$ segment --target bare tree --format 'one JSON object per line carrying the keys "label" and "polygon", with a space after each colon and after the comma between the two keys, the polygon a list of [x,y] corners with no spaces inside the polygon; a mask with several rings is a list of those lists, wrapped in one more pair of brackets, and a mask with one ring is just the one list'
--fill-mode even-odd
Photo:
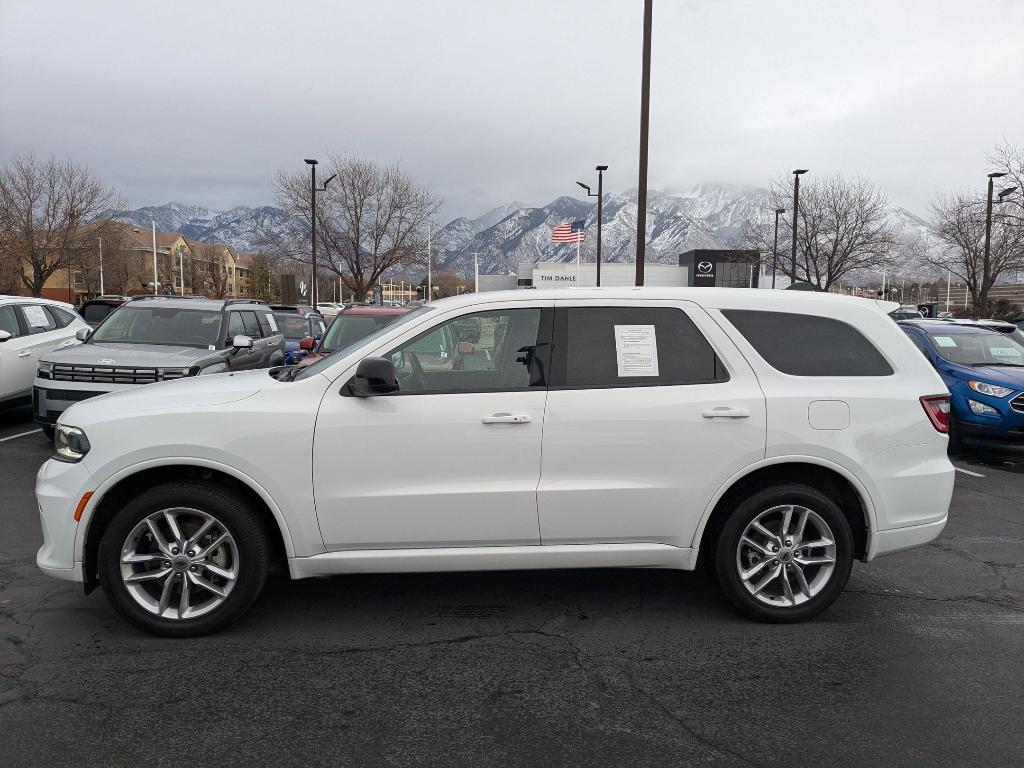
{"label": "bare tree", "polygon": [[[797,281],[807,281],[825,292],[838,281],[859,270],[885,268],[888,264],[897,241],[886,196],[879,186],[861,177],[850,179],[835,175],[804,181],[801,186],[800,208],[798,213],[796,275],[792,275],[791,240],[791,222],[780,220],[778,271]],[[792,192],[789,177],[783,177],[772,184],[764,215],[748,225],[743,238],[766,255],[770,263],[774,236],[774,210],[779,207],[792,211]]]}
{"label": "bare tree", "polygon": [[80,247],[79,228],[105,210],[121,205],[114,193],[87,169],[70,161],[47,160],[42,162],[30,154],[16,156],[0,170],[0,223],[3,227],[0,237],[5,243],[5,250],[24,262],[25,268],[21,276],[23,285],[35,296],[41,296],[46,281],[58,270],[68,268],[73,262]]}
{"label": "bare tree", "polygon": [[1002,274],[1024,269],[1024,228],[1000,214],[993,215],[989,259],[985,259],[986,199],[982,196],[960,192],[939,198],[932,206],[935,225],[934,233],[939,243],[938,247],[927,252],[923,259],[927,264],[949,272],[965,283],[970,294],[976,315],[987,316],[991,314],[990,290]]}
{"label": "bare tree", "polygon": [[[323,178],[337,174],[326,190],[317,195],[317,240],[319,265],[340,277],[348,290],[361,297],[376,284],[383,273],[394,268],[420,265],[425,255],[428,226],[440,208],[441,200],[426,187],[420,185],[397,165],[383,166],[361,159],[331,156],[324,166]],[[310,185],[308,175],[302,172],[291,173],[279,171],[276,178],[277,194],[281,207],[311,225]],[[270,246],[280,256],[307,262],[309,250],[309,238],[298,233],[289,238],[277,238]]]}
{"label": "bare tree", "polygon": [[993,172],[1001,172],[1007,174],[1003,179],[1006,187],[1016,186],[1016,190],[1005,197],[1000,205],[999,212],[1003,217],[1003,222],[1015,226],[1024,226],[1024,146],[1015,146],[1005,142],[996,148],[988,158],[989,165]]}
{"label": "bare tree", "polygon": [[275,265],[269,256],[261,251],[251,255],[249,266],[249,296],[262,301],[271,301],[277,296],[274,287],[274,269]]}

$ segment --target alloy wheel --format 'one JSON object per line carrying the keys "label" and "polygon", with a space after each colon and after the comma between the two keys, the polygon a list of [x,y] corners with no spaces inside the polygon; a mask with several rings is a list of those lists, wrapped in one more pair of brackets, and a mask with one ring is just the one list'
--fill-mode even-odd
{"label": "alloy wheel", "polygon": [[240,558],[235,539],[225,525],[211,514],[194,509],[178,507],[161,510],[148,515],[132,529],[121,548],[120,571],[123,584],[134,601],[149,613],[164,619],[179,620],[196,618],[209,613],[224,603],[238,581]]}
{"label": "alloy wheel", "polygon": [[836,558],[835,535],[822,517],[811,509],[798,505],[779,505],[761,512],[746,527],[736,548],[736,567],[741,581],[747,592],[760,602],[773,607],[790,607],[804,604],[823,591],[835,570]]}

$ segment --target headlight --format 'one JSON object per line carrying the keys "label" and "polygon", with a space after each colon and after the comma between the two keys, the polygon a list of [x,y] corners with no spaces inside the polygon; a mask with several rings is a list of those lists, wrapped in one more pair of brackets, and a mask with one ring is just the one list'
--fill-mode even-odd
{"label": "headlight", "polygon": [[995,385],[981,381],[972,380],[967,383],[971,389],[982,394],[994,397],[1001,398],[1011,394],[1014,390],[1006,387]]}
{"label": "headlight", "polygon": [[48,362],[40,362],[38,366],[36,374],[38,378],[49,379],[52,377],[52,368],[53,364]]}
{"label": "headlight", "polygon": [[55,459],[70,463],[77,463],[90,451],[90,444],[83,430],[77,427],[57,423],[55,427],[55,436],[54,440],[55,450]]}
{"label": "headlight", "polygon": [[977,415],[998,415],[998,410],[986,404],[970,399],[968,399],[968,404],[971,411]]}

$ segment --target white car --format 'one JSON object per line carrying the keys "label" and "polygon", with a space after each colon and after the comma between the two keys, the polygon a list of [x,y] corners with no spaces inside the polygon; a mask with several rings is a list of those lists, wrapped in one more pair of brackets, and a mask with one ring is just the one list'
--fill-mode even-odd
{"label": "white car", "polygon": [[514,291],[464,295],[420,306],[387,326],[304,369],[292,368],[197,377],[99,397],[74,405],[59,418],[55,456],[40,468],[36,489],[45,537],[36,563],[51,576],[102,586],[117,612],[154,635],[185,636],[213,631],[240,617],[261,592],[270,563],[281,562],[294,579],[348,573],[599,567],[694,569],[702,563],[734,606],[753,619],[784,622],[811,618],[837,599],[854,562],[926,543],[938,535],[946,522],[955,473],[946,456],[949,397],[940,378],[878,302],[826,294],[718,289],[645,289]]}
{"label": "white car", "polygon": [[76,342],[77,330],[90,328],[70,304],[40,298],[0,295],[0,408],[23,405],[31,402],[32,384],[40,356],[63,344]]}

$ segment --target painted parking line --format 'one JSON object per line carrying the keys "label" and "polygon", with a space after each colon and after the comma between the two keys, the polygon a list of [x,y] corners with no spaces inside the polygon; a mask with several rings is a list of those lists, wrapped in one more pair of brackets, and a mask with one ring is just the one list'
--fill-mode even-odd
{"label": "painted parking line", "polygon": [[0,437],[0,442],[4,442],[27,436],[37,434],[39,434],[43,431],[40,429],[36,429],[30,431],[17,434],[1,438]]}
{"label": "painted parking line", "polygon": [[959,472],[975,477],[983,478],[986,475],[955,466],[954,465],[954,469]]}

